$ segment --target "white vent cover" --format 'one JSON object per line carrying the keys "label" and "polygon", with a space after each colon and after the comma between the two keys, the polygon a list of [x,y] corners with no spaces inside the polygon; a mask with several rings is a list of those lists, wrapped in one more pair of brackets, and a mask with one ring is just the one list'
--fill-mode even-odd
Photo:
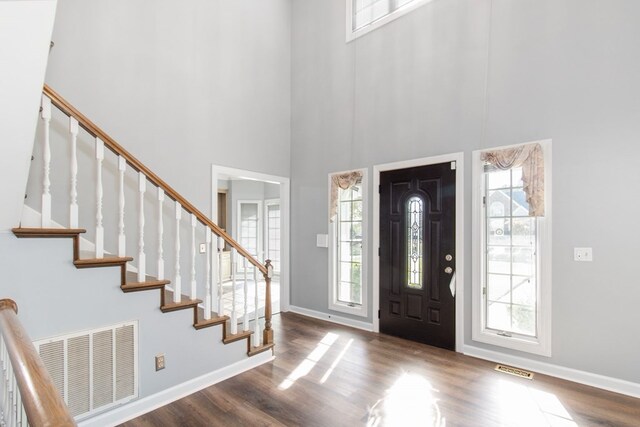
{"label": "white vent cover", "polygon": [[79,420],[117,405],[125,403],[137,397],[138,390],[137,343],[137,321],[41,340],[34,343],[44,364],[74,417]]}

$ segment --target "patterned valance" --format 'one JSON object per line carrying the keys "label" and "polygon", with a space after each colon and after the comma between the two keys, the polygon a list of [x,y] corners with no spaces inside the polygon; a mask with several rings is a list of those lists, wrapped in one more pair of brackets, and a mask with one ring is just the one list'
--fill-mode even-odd
{"label": "patterned valance", "polygon": [[329,218],[330,222],[334,222],[337,216],[339,189],[347,190],[355,185],[362,180],[364,174],[360,171],[353,171],[344,173],[331,175],[330,211]]}
{"label": "patterned valance", "polygon": [[522,177],[523,185],[529,207],[529,216],[544,216],[545,211],[544,202],[544,158],[542,146],[538,143],[533,143],[510,148],[483,152],[481,155],[481,160],[490,164],[501,170],[507,170],[517,167],[522,167]]}

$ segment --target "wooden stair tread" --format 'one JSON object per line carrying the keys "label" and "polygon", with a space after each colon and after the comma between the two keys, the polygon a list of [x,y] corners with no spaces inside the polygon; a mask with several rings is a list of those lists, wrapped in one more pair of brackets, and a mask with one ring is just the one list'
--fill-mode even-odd
{"label": "wooden stair tread", "polygon": [[185,295],[181,295],[181,300],[178,302],[173,302],[173,292],[165,290],[163,296],[163,302],[160,308],[163,313],[192,308],[197,306],[199,304],[203,301],[199,299],[191,299]]}
{"label": "wooden stair tread", "polygon": [[227,316],[214,316],[212,315],[211,319],[206,320],[202,317],[198,316],[198,322],[194,324],[194,328],[198,330],[208,327],[214,326],[220,324],[224,324],[230,318]]}
{"label": "wooden stair tread", "polygon": [[229,344],[243,339],[248,338],[253,334],[253,332],[249,330],[250,331],[242,331],[236,334],[226,334],[226,335],[223,339],[224,344]]}
{"label": "wooden stair tread", "polygon": [[154,277],[149,275],[145,276],[145,281],[139,283],[137,273],[128,271],[126,274],[126,283],[121,286],[122,292],[133,292],[151,290],[159,289],[163,289],[165,285],[171,284],[171,280],[159,280]]}
{"label": "wooden stair tread", "polygon": [[24,238],[56,238],[75,237],[82,233],[86,233],[86,229],[50,228],[13,228],[12,231],[17,237]]}
{"label": "wooden stair tread", "polygon": [[74,265],[78,268],[107,267],[112,266],[121,266],[128,262],[134,259],[131,257],[116,257],[108,256],[110,257],[98,258],[81,258],[74,261]]}
{"label": "wooden stair tread", "polygon": [[274,342],[270,344],[263,345],[256,347],[251,347],[247,354],[251,357],[266,351],[275,347],[275,346]]}

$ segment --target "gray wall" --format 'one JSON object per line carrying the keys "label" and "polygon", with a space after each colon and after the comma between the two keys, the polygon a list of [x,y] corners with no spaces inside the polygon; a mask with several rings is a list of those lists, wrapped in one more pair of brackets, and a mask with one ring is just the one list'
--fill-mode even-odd
{"label": "gray wall", "polygon": [[[640,383],[640,341],[636,338],[640,315],[640,292],[635,265],[640,229],[636,216],[640,201],[630,196],[640,185],[640,170],[636,165],[640,150],[637,140],[640,128],[640,61],[635,53],[640,50],[640,3],[633,0],[592,1],[576,0],[437,0],[353,42],[345,44],[344,0],[306,0],[293,2],[292,57],[292,141],[291,162],[292,196],[292,305],[327,312],[327,249],[315,248],[315,233],[327,233],[327,174],[333,172],[383,163],[463,151],[467,162],[465,174],[466,344],[522,355],[471,341],[471,221],[470,162],[473,149],[553,138],[553,357],[523,356]],[[593,246],[594,263],[574,263],[572,247]]]}
{"label": "gray wall", "polygon": [[173,0],[148,1],[112,0],[87,1],[77,0],[59,0],[53,37],[56,44],[51,54],[46,82],[205,213],[211,214],[211,163],[283,176],[289,176],[290,126],[290,20],[291,6],[289,0],[200,0],[185,2]]}

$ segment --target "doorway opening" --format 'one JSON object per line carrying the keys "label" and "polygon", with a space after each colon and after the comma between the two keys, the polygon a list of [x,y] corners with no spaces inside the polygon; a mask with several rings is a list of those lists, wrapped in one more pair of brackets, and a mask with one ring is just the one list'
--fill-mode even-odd
{"label": "doorway opening", "polygon": [[[251,254],[263,264],[269,258],[274,268],[271,284],[272,314],[288,311],[289,305],[289,179],[287,178],[213,165],[212,170],[212,219]],[[231,311],[234,291],[232,279],[235,275],[235,285],[236,299],[244,287],[244,281],[253,282],[253,270],[250,264],[245,265],[241,257],[233,260],[231,248],[226,245],[219,253],[223,288],[222,297],[226,313]],[[257,274],[259,298],[263,304],[265,283],[261,274]],[[243,319],[242,307],[237,306],[238,319]],[[249,293],[253,292],[253,287],[249,285]],[[256,295],[249,295],[249,300],[253,299]]]}

